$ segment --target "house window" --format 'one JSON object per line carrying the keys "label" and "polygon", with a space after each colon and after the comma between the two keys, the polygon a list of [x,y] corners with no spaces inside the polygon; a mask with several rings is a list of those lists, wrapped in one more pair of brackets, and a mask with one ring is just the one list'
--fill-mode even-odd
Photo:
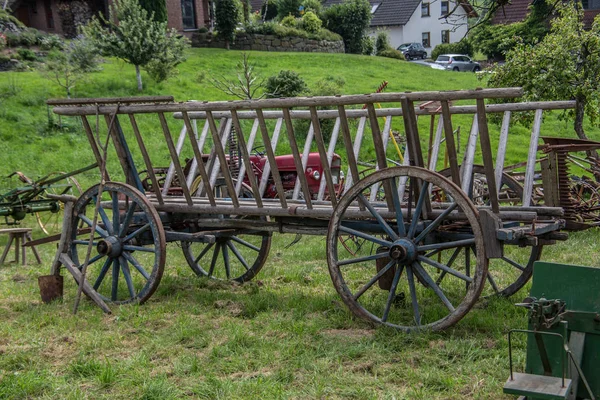
{"label": "house window", "polygon": [[184,30],[189,29],[196,29],[197,27],[196,23],[195,8],[195,0],[181,0],[182,16],[183,28]]}
{"label": "house window", "polygon": [[448,14],[449,12],[449,1],[441,1],[441,15],[443,16]]}
{"label": "house window", "polygon": [[600,0],[582,0],[582,5],[584,10],[593,10],[600,9]]}
{"label": "house window", "polygon": [[422,41],[423,47],[427,47],[426,48],[430,47],[430,32],[426,32],[422,33]]}
{"label": "house window", "polygon": [[442,30],[441,33],[441,43],[446,44],[446,43],[450,43],[450,30]]}
{"label": "house window", "polygon": [[422,17],[429,17],[430,15],[430,3],[426,2],[423,2],[421,7]]}
{"label": "house window", "polygon": [[380,3],[375,3],[377,4],[373,4],[371,10],[371,14],[374,14],[380,5]]}

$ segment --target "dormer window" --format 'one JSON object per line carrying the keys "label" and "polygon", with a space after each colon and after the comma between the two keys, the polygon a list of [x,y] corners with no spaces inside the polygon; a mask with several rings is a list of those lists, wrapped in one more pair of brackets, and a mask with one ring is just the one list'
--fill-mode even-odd
{"label": "dormer window", "polygon": [[372,4],[371,13],[372,14],[374,14],[380,5],[380,3],[375,3],[377,4]]}
{"label": "dormer window", "polygon": [[428,2],[423,2],[421,8],[422,17],[429,17],[430,15],[430,3]]}

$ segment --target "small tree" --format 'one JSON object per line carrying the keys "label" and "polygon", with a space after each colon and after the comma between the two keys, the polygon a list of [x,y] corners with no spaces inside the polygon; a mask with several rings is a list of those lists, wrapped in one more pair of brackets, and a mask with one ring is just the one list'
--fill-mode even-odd
{"label": "small tree", "polygon": [[342,3],[331,6],[325,12],[325,27],[331,31],[339,34],[344,39],[345,48],[347,53],[361,54],[363,50],[363,38],[371,20],[371,6],[368,0],[344,0]]}
{"label": "small tree", "polygon": [[65,90],[67,98],[71,98],[71,91],[84,76],[84,72],[79,67],[76,62],[74,63],[68,52],[54,50],[49,53],[44,65],[40,71],[41,75],[50,80]]}
{"label": "small tree", "polygon": [[173,29],[169,35],[166,34],[166,22],[158,22],[153,20],[153,16],[148,14],[139,4],[137,0],[116,0],[110,8],[109,21],[100,14],[99,18],[94,17],[88,25],[83,28],[83,32],[105,55],[117,57],[135,66],[138,90],[143,90],[141,73],[140,68],[146,66],[153,60],[161,56],[170,48],[182,47],[179,42],[186,40],[177,35]]}
{"label": "small tree", "polygon": [[376,55],[379,55],[389,49],[390,49],[390,45],[388,33],[385,31],[381,31],[377,33],[375,44],[375,51]]}
{"label": "small tree", "polygon": [[240,21],[239,18],[240,11],[238,1],[234,0],[217,0],[215,12],[216,20],[216,26],[219,36],[223,37],[227,49],[230,49],[230,43],[234,41],[235,37],[235,29]]}
{"label": "small tree", "polygon": [[254,66],[250,63],[248,54],[244,52],[242,55],[242,59],[236,64],[237,78],[235,79],[228,78],[223,75],[217,78],[214,77],[209,79],[209,82],[217,89],[228,95],[231,95],[242,100],[262,98],[267,94],[257,95],[260,90],[264,89],[266,80],[255,74],[254,70]]}

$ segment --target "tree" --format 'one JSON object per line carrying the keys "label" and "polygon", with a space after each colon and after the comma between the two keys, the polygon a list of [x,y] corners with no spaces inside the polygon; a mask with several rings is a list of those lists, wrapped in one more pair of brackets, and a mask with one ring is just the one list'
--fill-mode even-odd
{"label": "tree", "polygon": [[240,12],[239,8],[238,1],[234,0],[217,0],[215,12],[216,20],[216,26],[218,33],[225,41],[226,50],[230,48],[230,43],[234,41],[235,37],[235,30],[240,20],[239,16]]}
{"label": "tree", "polygon": [[227,78],[223,74],[218,77],[209,78],[209,82],[217,89],[228,95],[234,96],[241,100],[256,99],[260,99],[264,97],[266,93],[257,96],[258,91],[264,89],[266,80],[254,73],[254,66],[250,63],[248,54],[244,52],[242,55],[242,59],[236,64],[237,75],[236,79]]}
{"label": "tree", "polygon": [[145,9],[149,15],[153,15],[153,20],[159,22],[167,22],[167,15],[166,0],[139,0],[141,7]]}
{"label": "tree", "polygon": [[[551,21],[551,31],[542,41],[535,45],[520,43],[506,53],[506,63],[495,68],[488,83],[492,87],[523,86],[525,100],[560,100],[571,99],[575,100],[575,110],[568,114],[574,121],[574,130],[579,138],[586,139],[583,123],[586,114],[592,124],[597,124],[600,113],[600,99],[598,95],[600,88],[600,17],[595,19],[591,30],[585,30],[583,24],[583,11],[580,2],[571,2],[557,5],[558,17]],[[587,156],[598,157],[591,153]]]}
{"label": "tree", "polygon": [[344,0],[342,3],[331,6],[325,12],[325,27],[331,31],[339,34],[343,38],[346,52],[348,53],[361,54],[363,49],[363,39],[366,30],[369,26],[371,18],[371,6],[368,0]]}
{"label": "tree", "polygon": [[188,46],[180,44],[186,40],[173,30],[167,33],[166,22],[158,22],[153,20],[153,14],[149,15],[139,4],[137,0],[116,0],[111,6],[108,21],[101,15],[92,19],[88,25],[83,28],[83,32],[103,54],[121,59],[135,66],[138,90],[143,89],[140,67],[146,67],[152,60],[162,57],[170,48],[182,49]]}
{"label": "tree", "polygon": [[65,90],[67,98],[70,98],[72,89],[76,86],[76,83],[82,79],[84,75],[77,65],[71,62],[69,55],[65,52],[55,50],[49,53],[44,66],[40,71],[41,75],[57,84]]}

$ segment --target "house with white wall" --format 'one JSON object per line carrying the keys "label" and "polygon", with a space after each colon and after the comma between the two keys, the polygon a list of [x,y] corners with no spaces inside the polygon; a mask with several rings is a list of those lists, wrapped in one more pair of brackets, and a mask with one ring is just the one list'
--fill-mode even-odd
{"label": "house with white wall", "polygon": [[[436,46],[442,43],[451,43],[460,41],[467,34],[467,17],[476,16],[476,12],[467,0],[370,0],[372,17],[368,34],[375,37],[380,30],[388,33],[392,47],[396,48],[402,44],[415,42],[422,43],[429,55]],[[341,2],[343,0],[326,0],[325,7]]]}

